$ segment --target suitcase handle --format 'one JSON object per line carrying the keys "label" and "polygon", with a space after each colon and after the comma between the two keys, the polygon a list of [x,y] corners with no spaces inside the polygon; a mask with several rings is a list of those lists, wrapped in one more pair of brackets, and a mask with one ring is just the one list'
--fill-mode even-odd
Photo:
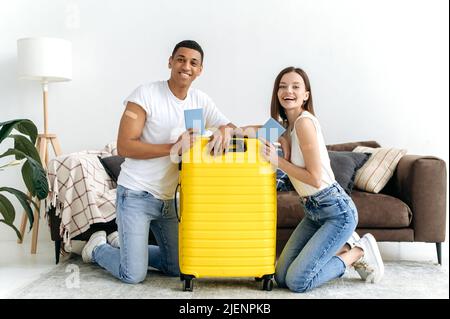
{"label": "suitcase handle", "polygon": [[182,184],[178,183],[175,191],[174,200],[174,204],[176,215],[179,223],[181,220],[181,215],[180,217],[178,213],[177,198],[177,192],[179,188],[181,185]]}
{"label": "suitcase handle", "polygon": [[231,143],[228,149],[228,152],[246,152],[247,150],[247,144],[245,139],[240,139],[232,138]]}

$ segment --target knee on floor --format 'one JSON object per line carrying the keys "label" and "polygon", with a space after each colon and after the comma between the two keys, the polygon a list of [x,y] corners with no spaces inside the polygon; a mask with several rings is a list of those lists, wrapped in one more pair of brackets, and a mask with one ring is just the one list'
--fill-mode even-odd
{"label": "knee on floor", "polygon": [[145,280],[147,273],[147,271],[140,271],[134,273],[128,272],[124,274],[122,274],[121,278],[120,278],[123,282],[131,284],[136,284],[141,282]]}
{"label": "knee on floor", "polygon": [[286,276],[286,285],[291,291],[299,293],[303,293],[306,292],[311,289],[311,280],[310,280],[306,278],[297,278],[290,276]]}

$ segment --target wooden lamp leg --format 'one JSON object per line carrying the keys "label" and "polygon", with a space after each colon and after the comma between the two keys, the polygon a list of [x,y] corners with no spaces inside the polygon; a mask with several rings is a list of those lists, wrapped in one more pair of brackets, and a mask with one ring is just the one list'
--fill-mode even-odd
{"label": "wooden lamp leg", "polygon": [[51,137],[50,140],[53,147],[54,152],[56,156],[58,156],[62,155],[61,147],[60,146],[59,141],[56,135],[53,136],[55,137]]}

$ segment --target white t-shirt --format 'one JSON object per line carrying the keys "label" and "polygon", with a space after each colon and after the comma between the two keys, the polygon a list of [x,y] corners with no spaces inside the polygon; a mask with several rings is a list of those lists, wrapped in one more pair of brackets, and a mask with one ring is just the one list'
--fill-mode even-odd
{"label": "white t-shirt", "polygon": [[[303,111],[299,117],[295,120],[297,121],[301,118],[307,118],[311,119],[315,127],[318,144],[319,148],[321,164],[321,186],[317,188],[302,182],[290,176],[289,177],[295,189],[300,196],[310,196],[329,186],[335,182],[335,177],[331,167],[330,160],[320,125],[316,117],[307,111]],[[291,162],[299,167],[306,168],[304,158],[300,147],[294,124],[294,128],[291,132]]]}
{"label": "white t-shirt", "polygon": [[[152,144],[161,144],[174,143],[185,130],[184,115],[184,110],[188,109],[203,108],[203,119],[206,127],[218,127],[231,122],[218,110],[210,97],[198,89],[190,88],[185,99],[180,101],[171,91],[166,80],[138,86],[124,101],[124,106],[130,101],[139,105],[146,111],[146,120],[140,141]],[[130,189],[140,191],[147,191],[157,198],[165,200],[173,198],[179,176],[178,165],[172,162],[169,156],[149,159],[138,159],[126,158],[121,166],[121,170],[118,180],[118,184]]]}

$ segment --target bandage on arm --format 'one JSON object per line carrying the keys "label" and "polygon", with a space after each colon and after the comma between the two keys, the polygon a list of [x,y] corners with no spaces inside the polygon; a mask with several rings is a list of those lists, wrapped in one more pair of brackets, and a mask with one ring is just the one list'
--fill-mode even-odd
{"label": "bandage on arm", "polygon": [[126,110],[124,114],[132,119],[136,120],[138,117],[139,116],[135,113],[129,110]]}

